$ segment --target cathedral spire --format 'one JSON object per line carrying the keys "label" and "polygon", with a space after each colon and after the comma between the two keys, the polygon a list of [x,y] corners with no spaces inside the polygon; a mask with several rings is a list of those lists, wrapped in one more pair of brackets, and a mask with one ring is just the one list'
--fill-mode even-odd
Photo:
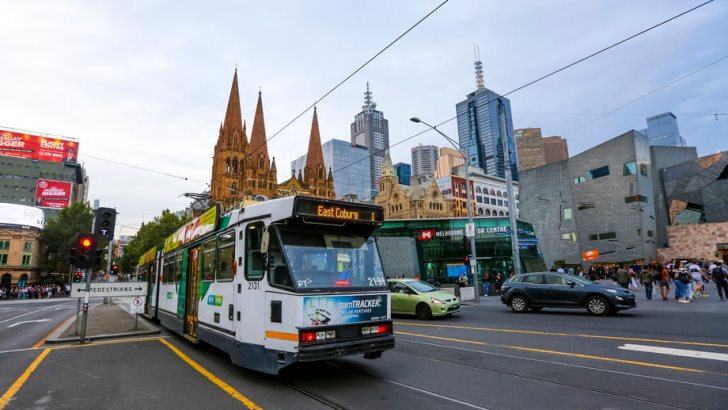
{"label": "cathedral spire", "polygon": [[260,90],[259,92],[251,135],[250,144],[251,153],[256,157],[261,153],[264,154],[264,158],[268,158],[268,155],[265,129],[262,100],[262,94]]}
{"label": "cathedral spire", "polygon": [[310,178],[321,178],[326,177],[323,175],[318,175],[319,168],[324,169],[323,153],[321,144],[317,114],[317,110],[314,106],[314,111],[307,155],[306,162],[304,169],[304,176],[307,181]]}
{"label": "cathedral spire", "polygon": [[242,121],[241,108],[238,89],[237,68],[235,71],[231,89],[227,108],[224,122],[222,127],[224,131],[228,133],[228,135],[232,135],[233,130],[237,128],[238,130],[242,129]]}

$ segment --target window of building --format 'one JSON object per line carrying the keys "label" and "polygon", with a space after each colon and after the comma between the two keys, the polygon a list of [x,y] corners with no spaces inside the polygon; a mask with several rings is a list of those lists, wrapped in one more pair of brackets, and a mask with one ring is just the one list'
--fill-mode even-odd
{"label": "window of building", "polygon": [[6,241],[8,240],[4,241],[0,241],[0,250],[5,249],[5,250],[9,249],[9,247],[10,241]]}
{"label": "window of building", "polygon": [[33,242],[29,241],[26,241],[24,244],[24,252],[31,252],[33,248]]}
{"label": "window of building", "polygon": [[637,166],[636,162],[630,162],[624,164],[623,172],[623,176],[634,175],[636,175],[637,171]]}
{"label": "window of building", "polygon": [[22,260],[21,265],[24,266],[30,266],[31,264],[32,255],[26,254],[25,253],[22,257]]}
{"label": "window of building", "polygon": [[499,206],[503,206],[503,200],[499,199],[497,201],[497,205]]}
{"label": "window of building", "polygon": [[590,234],[589,236],[589,240],[592,241],[601,240],[605,240],[616,239],[616,233],[614,232],[608,232],[606,233],[594,234]]}
{"label": "window of building", "polygon": [[573,215],[573,211],[572,208],[564,208],[563,211],[563,218],[564,220],[568,220],[572,219]]}
{"label": "window of building", "polygon": [[648,168],[647,164],[640,164],[640,174],[643,176],[648,176]]}
{"label": "window of building", "polygon": [[594,204],[584,203],[580,204],[579,203],[578,210],[582,211],[581,210],[591,209],[595,208]]}
{"label": "window of building", "polygon": [[638,202],[647,203],[648,201],[647,197],[646,196],[638,195],[631,195],[633,196],[628,196],[624,198],[625,203],[631,203]]}
{"label": "window of building", "polygon": [[591,179],[595,179],[607,176],[610,174],[609,170],[609,166],[605,166],[598,168],[588,171],[587,172],[587,177],[588,175]]}
{"label": "window of building", "polygon": [[561,235],[561,240],[573,242],[576,242],[576,233],[574,232],[568,232],[570,233],[565,233]]}
{"label": "window of building", "polygon": [[582,176],[579,176],[574,178],[574,184],[580,184],[585,182],[586,180],[586,178]]}
{"label": "window of building", "polygon": [[7,260],[8,256],[7,254],[0,254],[0,266],[6,265],[7,264]]}
{"label": "window of building", "polygon": [[245,276],[246,280],[258,280],[262,279],[264,275],[265,259],[264,254],[260,251],[260,247],[264,223],[262,222],[248,224],[245,230],[245,253],[246,251]]}
{"label": "window of building", "polygon": [[654,232],[652,230],[648,230],[647,233],[647,237],[653,238],[652,237],[654,236]]}

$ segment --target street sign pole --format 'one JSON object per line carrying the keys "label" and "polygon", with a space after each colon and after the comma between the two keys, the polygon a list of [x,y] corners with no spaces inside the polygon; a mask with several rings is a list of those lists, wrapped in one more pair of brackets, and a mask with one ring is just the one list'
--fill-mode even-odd
{"label": "street sign pole", "polygon": [[[111,262],[112,254],[112,250],[114,245],[114,241],[113,239],[109,242],[108,249],[107,258],[107,262],[106,275],[110,276],[112,263]],[[111,298],[109,297],[105,297],[104,300],[104,304],[110,304],[111,302]]]}
{"label": "street sign pole", "polygon": [[82,313],[81,330],[80,343],[83,344],[85,343],[85,339],[87,323],[88,309],[91,284],[92,268],[85,269],[86,275],[86,280],[85,287],[86,291],[83,304]]}

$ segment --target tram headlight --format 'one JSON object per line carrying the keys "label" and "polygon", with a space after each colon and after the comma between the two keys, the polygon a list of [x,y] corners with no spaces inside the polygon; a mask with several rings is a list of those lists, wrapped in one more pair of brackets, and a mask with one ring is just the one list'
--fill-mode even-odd
{"label": "tram headlight", "polygon": [[362,327],[361,331],[363,335],[369,335],[371,332],[371,327],[367,326],[363,327]]}
{"label": "tram headlight", "polygon": [[316,340],[325,340],[326,338],[326,332],[324,331],[319,331],[317,332],[316,333]]}
{"label": "tram headlight", "polygon": [[329,339],[334,339],[336,336],[336,331],[334,330],[328,330],[330,331],[326,331],[326,338]]}

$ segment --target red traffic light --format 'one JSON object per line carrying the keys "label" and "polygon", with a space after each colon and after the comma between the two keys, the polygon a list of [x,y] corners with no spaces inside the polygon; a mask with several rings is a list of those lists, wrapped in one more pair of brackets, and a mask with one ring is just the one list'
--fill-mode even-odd
{"label": "red traffic light", "polygon": [[93,238],[90,236],[82,236],[79,240],[79,244],[82,248],[87,249],[91,248],[93,245]]}

